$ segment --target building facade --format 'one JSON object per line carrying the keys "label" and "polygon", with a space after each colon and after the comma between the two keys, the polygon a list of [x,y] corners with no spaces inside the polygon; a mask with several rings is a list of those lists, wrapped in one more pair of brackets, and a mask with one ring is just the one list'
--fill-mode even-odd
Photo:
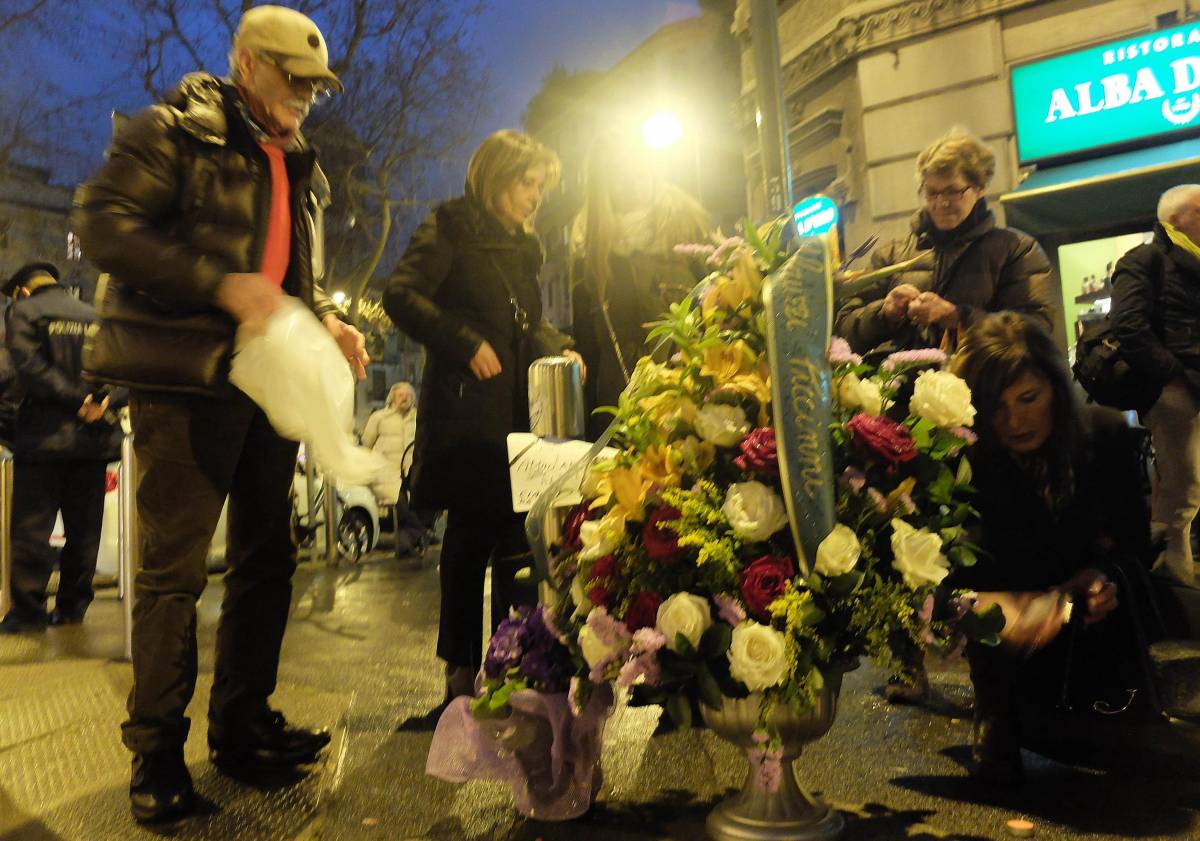
{"label": "building facade", "polygon": [[80,290],[81,298],[90,302],[94,294],[95,278],[82,259],[78,243],[69,228],[69,217],[72,205],[72,188],[51,183],[50,171],[14,163],[0,168],[0,278],[7,277],[19,267],[29,262],[53,262],[61,271],[63,284]]}
{"label": "building facade", "polygon": [[[789,137],[793,197],[825,192],[841,206],[846,251],[875,234],[884,240],[905,234],[919,203],[914,163],[921,148],[953,127],[961,127],[985,141],[996,154],[996,173],[986,196],[1003,223],[1008,208],[1026,207],[1019,189],[1034,167],[1023,165],[1019,152],[1010,82],[1014,67],[1124,39],[1134,39],[1184,24],[1200,10],[1185,0],[783,0],[778,7],[782,83]],[[1159,182],[1129,178],[1143,189],[1130,195],[1128,210],[1096,218],[1094,202],[1073,201],[1065,219],[1050,223],[1044,214],[1020,215],[1022,225],[1037,237],[1063,271],[1064,333],[1071,338],[1075,300],[1090,276],[1094,286],[1108,261],[1095,254],[1083,275],[1063,264],[1060,246],[1119,233],[1131,238],[1150,228]],[[733,27],[740,47],[742,89],[740,121],[750,209],[759,217],[766,209],[755,122],[755,65],[749,25],[750,1],[739,0]],[[1184,45],[1182,53],[1200,56],[1200,46]],[[1182,146],[1173,158],[1188,158]]]}

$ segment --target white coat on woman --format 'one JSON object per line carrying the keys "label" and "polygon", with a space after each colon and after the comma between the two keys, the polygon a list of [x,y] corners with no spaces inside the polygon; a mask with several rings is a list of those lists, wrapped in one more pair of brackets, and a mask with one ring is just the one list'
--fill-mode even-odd
{"label": "white coat on woman", "polygon": [[363,444],[382,454],[394,467],[371,485],[377,499],[382,504],[395,504],[399,496],[402,476],[411,466],[412,452],[408,449],[415,437],[417,412],[414,406],[414,390],[410,383],[402,382],[392,386],[385,406],[370,415],[362,436]]}

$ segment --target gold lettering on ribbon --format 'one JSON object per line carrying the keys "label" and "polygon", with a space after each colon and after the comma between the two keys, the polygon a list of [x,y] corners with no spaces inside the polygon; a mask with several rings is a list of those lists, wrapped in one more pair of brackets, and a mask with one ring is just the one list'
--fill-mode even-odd
{"label": "gold lettering on ribbon", "polygon": [[821,397],[821,369],[811,358],[792,358],[789,362],[791,376],[790,387],[791,409],[796,419],[795,428],[797,433],[796,450],[801,468],[799,478],[806,494],[811,498],[817,498],[826,484],[822,468],[822,450],[815,416]]}

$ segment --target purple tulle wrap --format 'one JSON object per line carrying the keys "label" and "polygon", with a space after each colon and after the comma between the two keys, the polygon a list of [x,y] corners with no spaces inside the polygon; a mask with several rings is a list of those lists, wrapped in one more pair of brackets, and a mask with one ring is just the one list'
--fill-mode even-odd
{"label": "purple tulle wrap", "polygon": [[440,717],[427,758],[427,774],[456,784],[472,779],[497,779],[511,786],[517,810],[525,816],[548,821],[570,820],[586,813],[602,782],[600,759],[604,727],[612,706],[612,691],[608,685],[597,686],[580,716],[571,715],[566,693],[542,693],[530,690],[516,692],[510,697],[511,716],[495,720],[477,720],[469,710],[471,698],[461,697],[454,700]]}

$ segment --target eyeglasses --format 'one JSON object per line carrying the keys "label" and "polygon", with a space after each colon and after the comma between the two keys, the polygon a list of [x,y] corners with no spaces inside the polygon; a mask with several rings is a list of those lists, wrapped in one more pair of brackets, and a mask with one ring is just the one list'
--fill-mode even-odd
{"label": "eyeglasses", "polygon": [[965,186],[961,188],[949,188],[941,190],[933,190],[925,185],[921,185],[918,192],[921,197],[928,202],[934,202],[939,200],[954,201],[961,200],[967,192],[974,188],[972,185]]}
{"label": "eyeglasses", "polygon": [[276,69],[283,77],[288,86],[293,90],[299,90],[308,89],[311,102],[318,104],[330,99],[336,89],[326,80],[321,78],[298,76],[287,71],[282,65],[283,58],[267,52],[259,52],[258,55],[263,61]]}

